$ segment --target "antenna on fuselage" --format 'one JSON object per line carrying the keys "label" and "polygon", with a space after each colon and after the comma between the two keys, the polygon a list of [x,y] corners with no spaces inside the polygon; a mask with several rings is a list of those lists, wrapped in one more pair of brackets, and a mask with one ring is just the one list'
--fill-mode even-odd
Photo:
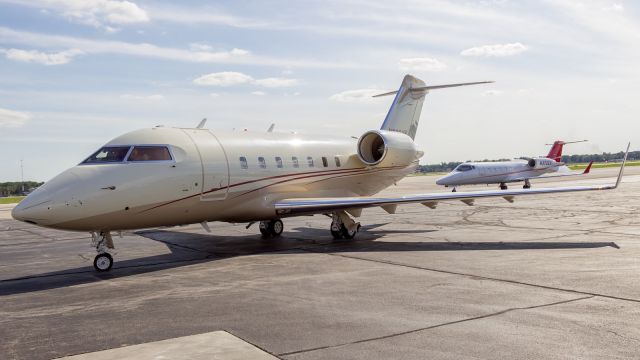
{"label": "antenna on fuselage", "polygon": [[207,118],[203,118],[197,126],[196,128],[201,129],[203,128],[207,120]]}

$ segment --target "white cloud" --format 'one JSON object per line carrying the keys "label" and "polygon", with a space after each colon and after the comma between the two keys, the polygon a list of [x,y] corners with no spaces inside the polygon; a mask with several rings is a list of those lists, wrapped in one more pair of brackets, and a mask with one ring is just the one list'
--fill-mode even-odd
{"label": "white cloud", "polygon": [[519,54],[528,50],[530,48],[518,42],[516,43],[487,45],[475,47],[470,48],[462,51],[460,54],[464,56],[493,57],[498,57],[511,56]]}
{"label": "white cloud", "polygon": [[87,54],[119,54],[163,59],[167,60],[204,63],[230,63],[248,65],[287,67],[326,68],[359,68],[363,66],[354,63],[282,58],[255,55],[246,50],[234,48],[229,51],[219,51],[215,52],[205,51],[192,51],[186,49],[163,47],[147,43],[136,43],[117,41],[107,41],[48,34],[19,31],[0,26],[0,43],[23,44],[36,47],[62,47],[78,49]]}
{"label": "white cloud", "polygon": [[165,99],[164,95],[159,94],[147,95],[125,94],[124,94],[120,96],[121,99],[132,100],[154,101],[160,101]]}
{"label": "white cloud", "polygon": [[240,72],[220,72],[216,73],[212,73],[201,76],[193,80],[194,84],[205,86],[230,86],[244,84],[252,84],[270,88],[294,86],[298,83],[298,79],[284,78],[280,78],[272,77],[274,78],[255,79],[251,76]]}
{"label": "white cloud", "polygon": [[220,94],[218,93],[210,93],[209,96],[213,98],[221,97],[220,96]]}
{"label": "white cloud", "polygon": [[288,87],[293,86],[298,84],[298,79],[273,77],[271,78],[267,78],[255,80],[255,84],[266,87],[274,88],[275,87]]}
{"label": "white cloud", "polygon": [[0,108],[0,128],[14,128],[23,126],[31,117],[29,114],[22,112],[16,111]]}
{"label": "white cloud", "polygon": [[189,48],[193,51],[206,51],[204,52],[212,51],[213,49],[211,45],[200,43],[191,43],[190,45],[189,43]]}
{"label": "white cloud", "polygon": [[266,94],[265,92],[261,91],[255,91],[250,93],[253,95],[258,96],[265,96]]}
{"label": "white cloud", "polygon": [[248,55],[250,52],[248,50],[236,48],[233,48],[230,52],[231,55],[237,56],[241,56]]}
{"label": "white cloud", "polygon": [[46,10],[59,14],[73,22],[92,26],[105,29],[110,32],[118,30],[108,25],[124,25],[128,24],[148,22],[149,18],[147,12],[134,3],[129,1],[113,0],[41,0],[37,1],[14,0],[10,0],[10,2]]}
{"label": "white cloud", "polygon": [[255,80],[250,76],[239,72],[219,72],[217,73],[212,73],[200,76],[193,81],[196,85],[211,86],[229,86],[241,84],[250,83]]}
{"label": "white cloud", "polygon": [[341,102],[345,102],[368,103],[374,100],[371,96],[385,92],[378,89],[367,88],[369,89],[360,89],[344,91],[333,95],[328,98],[334,101]]}
{"label": "white cloud", "polygon": [[440,61],[434,58],[404,58],[399,61],[399,68],[404,71],[417,71],[436,72],[443,71],[448,66]]}
{"label": "white cloud", "polygon": [[47,53],[34,50],[29,50],[15,49],[0,49],[0,53],[4,53],[6,58],[15,61],[44,64],[45,65],[58,65],[65,64],[71,61],[73,57],[83,54],[82,50],[73,49],[55,53]]}

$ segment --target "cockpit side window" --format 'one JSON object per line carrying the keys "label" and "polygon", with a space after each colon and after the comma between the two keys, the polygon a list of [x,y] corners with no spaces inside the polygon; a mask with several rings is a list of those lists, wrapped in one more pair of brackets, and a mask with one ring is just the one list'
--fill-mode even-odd
{"label": "cockpit side window", "polygon": [[119,162],[123,162],[128,152],[129,152],[130,146],[106,146],[97,151],[84,161],[83,160],[83,164],[115,163]]}
{"label": "cockpit side window", "polygon": [[474,166],[466,164],[460,164],[456,169],[456,171],[458,171],[462,172],[471,170],[475,168]]}
{"label": "cockpit side window", "polygon": [[132,162],[155,161],[171,161],[172,159],[171,154],[166,146],[134,146],[134,147],[129,156],[127,161]]}

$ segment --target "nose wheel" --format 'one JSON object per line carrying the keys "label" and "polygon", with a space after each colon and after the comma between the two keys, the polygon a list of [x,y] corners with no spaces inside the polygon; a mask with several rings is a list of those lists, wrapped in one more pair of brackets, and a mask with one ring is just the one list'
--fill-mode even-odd
{"label": "nose wheel", "polygon": [[110,270],[113,265],[113,259],[111,255],[107,253],[102,253],[97,255],[94,259],[93,266],[94,264],[94,269],[99,272],[105,272]]}
{"label": "nose wheel", "polygon": [[94,269],[98,272],[104,272],[108,271],[112,268],[114,261],[112,256],[107,252],[111,249],[114,249],[114,244],[110,232],[106,231],[107,232],[101,232],[98,234],[92,232],[92,246],[94,246],[98,254],[95,257],[93,263]]}

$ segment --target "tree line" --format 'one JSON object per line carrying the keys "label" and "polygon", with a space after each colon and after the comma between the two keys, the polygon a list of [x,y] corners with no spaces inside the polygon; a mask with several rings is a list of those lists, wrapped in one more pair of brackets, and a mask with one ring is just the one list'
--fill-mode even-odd
{"label": "tree line", "polygon": [[[566,155],[562,156],[562,162],[568,164],[596,162],[604,162],[621,161],[624,155],[623,151],[615,153],[590,154],[582,155]],[[416,171],[420,173],[439,172],[449,172],[463,162],[444,162],[437,164],[419,165]],[[630,151],[628,155],[628,160],[634,161],[636,160],[640,160],[640,151]],[[505,159],[493,160],[485,159],[483,160],[477,160],[473,162],[508,161],[512,159]],[[522,159],[528,159],[523,157]]]}
{"label": "tree line", "polygon": [[6,182],[0,183],[0,196],[18,196],[23,195],[23,183],[25,192],[29,192],[43,184],[43,182],[25,181],[24,183],[20,182]]}

